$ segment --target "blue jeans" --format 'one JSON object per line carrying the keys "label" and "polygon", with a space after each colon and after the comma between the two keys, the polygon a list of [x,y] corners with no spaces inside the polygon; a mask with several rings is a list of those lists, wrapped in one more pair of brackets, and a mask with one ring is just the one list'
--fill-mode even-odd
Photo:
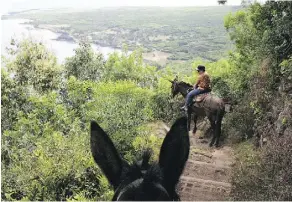
{"label": "blue jeans", "polygon": [[186,101],[186,106],[190,106],[192,103],[193,98],[198,95],[201,94],[206,93],[211,91],[209,90],[203,90],[196,88],[198,89],[195,89],[191,91],[187,94]]}

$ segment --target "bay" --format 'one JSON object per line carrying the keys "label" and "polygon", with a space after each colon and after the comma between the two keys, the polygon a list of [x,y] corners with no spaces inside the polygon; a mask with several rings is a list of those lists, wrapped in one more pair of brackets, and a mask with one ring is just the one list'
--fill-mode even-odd
{"label": "bay", "polygon": [[[6,48],[10,46],[11,39],[15,39],[16,41],[20,41],[28,38],[34,41],[41,42],[51,51],[55,54],[59,62],[59,63],[63,63],[66,57],[74,56],[74,49],[78,48],[78,43],[69,41],[63,41],[55,40],[61,35],[58,33],[56,33],[49,30],[36,28],[30,24],[26,24],[31,20],[25,19],[9,19],[5,20],[1,20],[2,32],[1,54],[7,57],[8,55]],[[95,44],[91,44],[93,49],[103,54],[106,60],[109,54],[116,51],[120,53],[122,50],[110,47],[105,47],[99,46]]]}

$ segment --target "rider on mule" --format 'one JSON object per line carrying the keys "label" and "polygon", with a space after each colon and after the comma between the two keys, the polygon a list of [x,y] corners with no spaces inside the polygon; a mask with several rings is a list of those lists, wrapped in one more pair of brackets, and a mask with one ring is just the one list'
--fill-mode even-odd
{"label": "rider on mule", "polygon": [[205,66],[199,65],[196,70],[198,71],[199,75],[198,81],[197,82],[194,86],[194,90],[190,91],[187,95],[186,100],[186,104],[181,108],[187,111],[188,108],[191,107],[193,98],[198,95],[201,94],[206,93],[211,91],[210,82],[210,77],[206,71],[205,70]]}

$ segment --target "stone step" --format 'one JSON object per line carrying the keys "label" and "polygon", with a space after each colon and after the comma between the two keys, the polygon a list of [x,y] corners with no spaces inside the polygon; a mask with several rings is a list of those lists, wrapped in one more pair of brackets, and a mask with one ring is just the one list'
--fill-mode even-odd
{"label": "stone step", "polygon": [[231,148],[227,146],[225,146],[219,149],[215,148],[207,148],[198,147],[198,145],[192,145],[190,149],[190,154],[189,159],[211,163],[216,163],[214,164],[225,166],[223,165],[230,166],[230,168],[233,164],[233,157],[232,159],[233,153],[229,150],[231,150]]}
{"label": "stone step", "polygon": [[194,177],[190,177],[182,176],[180,180],[180,183],[178,187],[178,191],[181,197],[182,202],[183,201],[188,200],[201,200],[208,201],[213,200],[211,201],[218,200],[227,200],[228,198],[231,187],[231,183],[212,181],[214,180],[207,180],[199,179]]}
{"label": "stone step", "polygon": [[208,151],[213,149],[209,147],[209,143],[211,142],[211,139],[199,139],[198,137],[190,136],[190,142],[191,146],[204,150],[207,150]]}
{"label": "stone step", "polygon": [[184,182],[197,182],[201,184],[208,185],[208,186],[211,185],[217,187],[215,186],[220,187],[231,188],[231,183],[223,182],[216,181],[212,180],[206,180],[194,177],[182,176],[180,179]]}
{"label": "stone step", "polygon": [[219,165],[219,166],[213,163],[203,162],[202,161],[188,160],[187,165],[186,163],[187,169],[184,170],[183,176],[188,177],[194,177],[200,179],[208,180],[212,180],[222,182],[229,182],[230,180],[230,175],[231,171],[230,167],[226,166]]}
{"label": "stone step", "polygon": [[189,156],[189,161],[190,159],[192,160],[204,162],[211,163],[215,162],[214,161],[214,160],[208,153],[207,155],[193,152],[191,152]]}

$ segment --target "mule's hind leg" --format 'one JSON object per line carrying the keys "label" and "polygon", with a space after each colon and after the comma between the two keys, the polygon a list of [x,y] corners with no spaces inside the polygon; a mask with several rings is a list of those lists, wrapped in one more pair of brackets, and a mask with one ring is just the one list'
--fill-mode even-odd
{"label": "mule's hind leg", "polygon": [[209,145],[211,147],[212,147],[216,139],[216,136],[214,132],[213,131],[213,136],[211,141]]}
{"label": "mule's hind leg", "polygon": [[215,133],[216,139],[215,146],[218,147],[219,147],[219,143],[221,134],[221,129],[222,121],[224,113],[225,112],[219,112],[218,117],[217,115],[216,126]]}
{"label": "mule's hind leg", "polygon": [[208,116],[208,118],[209,119],[211,126],[213,135],[212,138],[211,142],[210,142],[209,146],[212,147],[215,141],[216,137],[215,131],[216,131],[215,117],[212,115]]}

